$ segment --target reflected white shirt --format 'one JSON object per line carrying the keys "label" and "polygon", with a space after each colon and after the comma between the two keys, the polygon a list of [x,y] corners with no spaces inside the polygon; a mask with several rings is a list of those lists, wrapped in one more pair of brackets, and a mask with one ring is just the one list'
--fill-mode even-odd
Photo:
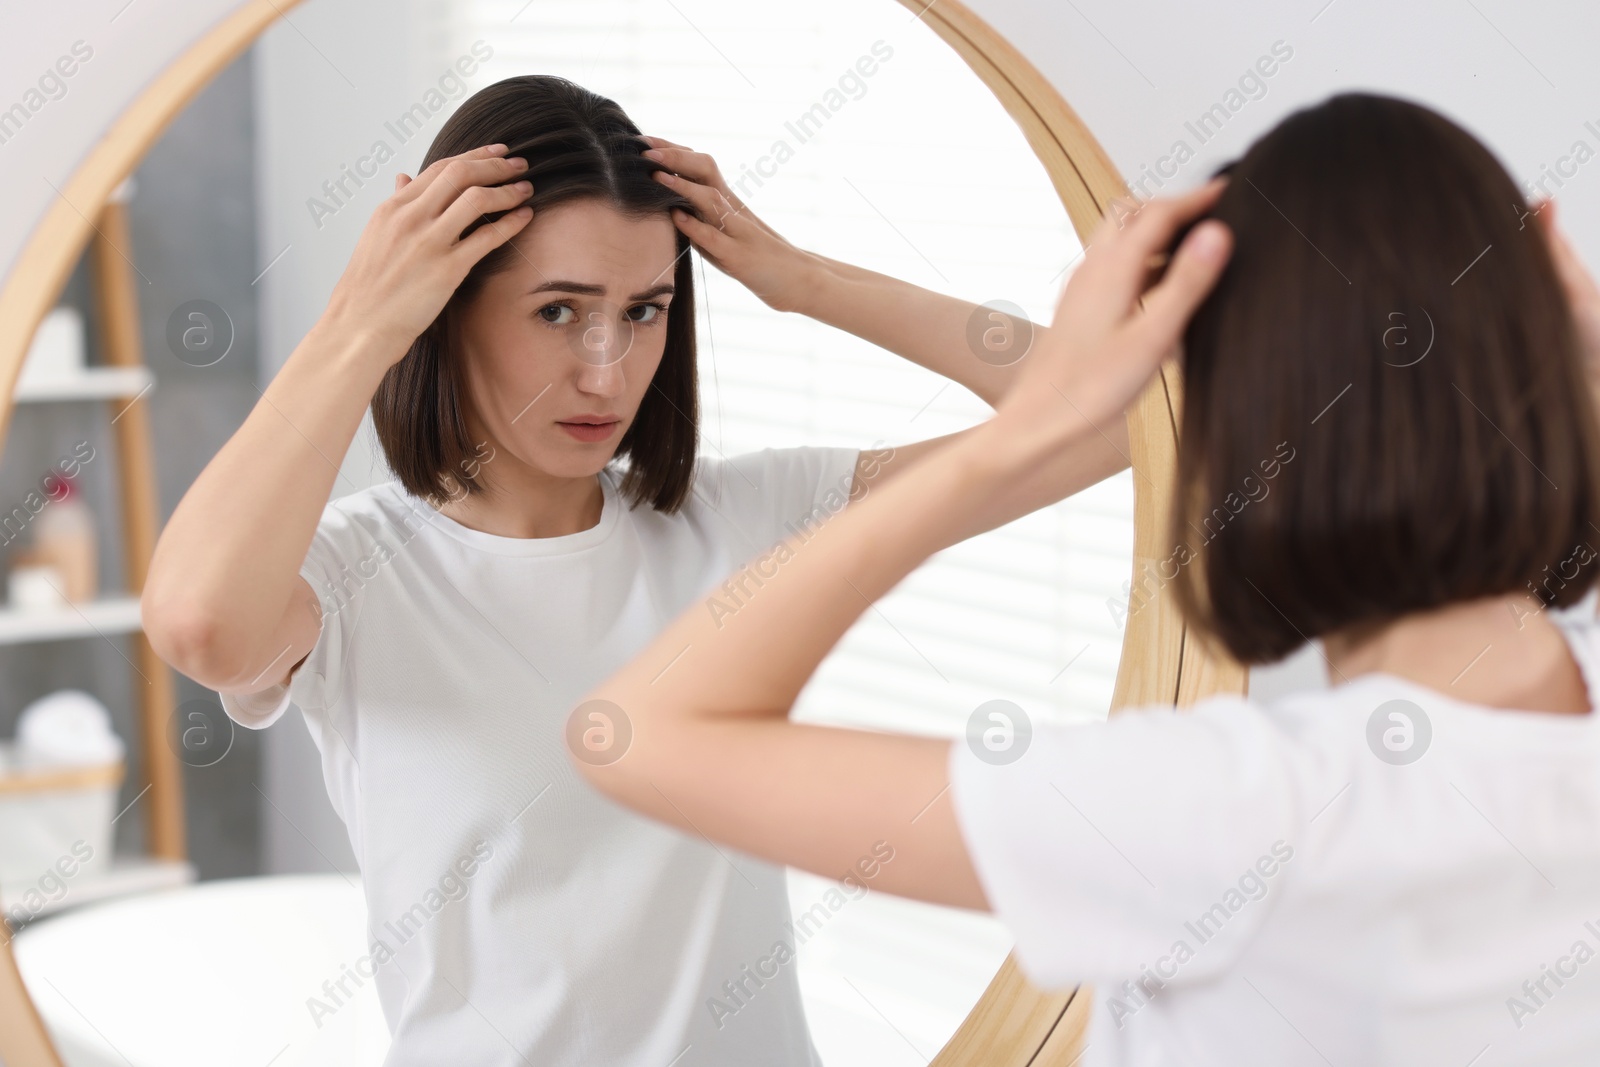
{"label": "reflected white shirt", "polygon": [[630,660],[686,606],[711,599],[737,566],[846,504],[857,456],[854,448],[791,448],[700,461],[692,499],[673,516],[625,504],[615,472],[602,473],[603,509],[597,526],[568,536],[534,539],[503,538],[457,524],[391,482],[329,503],[301,571],[325,604],[322,633],[288,688],[222,702],[244,726],[265,727],[296,702],[320,748],[328,793],[348,829],[363,876],[379,998],[394,1038],[387,1067],[570,1065],[620,1067],[817,1067],[792,964],[756,974],[779,941],[793,943],[783,870],[638,817],[592,791],[570,764],[563,733],[569,711],[583,694]]}

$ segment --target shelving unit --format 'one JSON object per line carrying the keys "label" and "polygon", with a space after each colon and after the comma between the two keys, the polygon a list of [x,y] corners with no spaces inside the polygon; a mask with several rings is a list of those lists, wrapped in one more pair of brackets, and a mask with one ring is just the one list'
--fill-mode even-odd
{"label": "shelving unit", "polygon": [[[9,278],[0,279],[0,445],[12,410],[16,362],[51,305],[58,301],[73,261],[91,241],[107,364],[116,370],[143,370],[134,288],[127,269],[118,270],[117,246],[129,247],[125,214],[113,191],[133,173],[165,127],[221,71],[300,0],[240,0],[192,43],[164,57],[151,80],[121,97],[100,95],[109,106],[103,132],[93,140],[24,246]],[[151,787],[141,802],[154,861],[182,862],[186,857],[180,764],[162,737],[174,712],[174,678],[139,633],[134,639],[133,656],[150,685],[140,687],[139,715],[142,762],[134,772]],[[98,398],[126,411],[111,416],[118,443],[129,596],[142,589],[159,522],[147,406],[137,395]],[[0,944],[0,1058],[10,1067],[62,1067],[62,1061],[6,944]]]}
{"label": "shelving unit", "polygon": [[[26,907],[30,921],[45,917],[68,908],[120,896],[182,886],[194,882],[196,873],[189,861],[135,856],[117,856],[112,859],[109,868],[93,875],[78,875],[66,891],[52,897],[44,897],[36,877],[13,882],[0,881],[0,901],[7,911],[18,905]],[[103,787],[115,789],[123,774],[120,764],[113,766],[52,768],[21,773],[10,773],[0,779],[0,801],[8,795],[31,794],[52,790]]]}
{"label": "shelving unit", "polygon": [[0,645],[5,645],[136,632],[141,628],[138,596],[123,595],[102,598],[90,603],[60,608],[23,610],[7,608],[0,610]]}
{"label": "shelving unit", "polygon": [[[124,651],[133,669],[137,738],[131,748],[139,755],[134,792],[147,828],[148,855],[115,857],[108,872],[91,880],[75,880],[69,895],[29,912],[32,918],[84,902],[193,882],[196,873],[187,859],[180,762],[166,742],[166,731],[177,697],[172,671],[156,656],[142,632],[139,599],[158,531],[158,501],[146,398],[156,382],[143,360],[133,271],[126,257],[131,246],[126,216],[127,182],[101,211],[87,249],[103,363],[69,374],[22,376],[11,398],[17,404],[104,402],[114,438],[126,591],[107,594],[91,602],[44,609],[0,608],[0,646],[75,639],[126,639]],[[59,781],[8,781],[0,790],[73,788],[75,771],[56,772]],[[30,886],[0,885],[0,903],[10,907]]]}
{"label": "shelving unit", "polygon": [[155,385],[153,376],[146,367],[101,367],[88,367],[81,373],[68,376],[41,377],[31,380],[25,377],[18,385],[13,399],[19,404],[126,398],[138,397]]}

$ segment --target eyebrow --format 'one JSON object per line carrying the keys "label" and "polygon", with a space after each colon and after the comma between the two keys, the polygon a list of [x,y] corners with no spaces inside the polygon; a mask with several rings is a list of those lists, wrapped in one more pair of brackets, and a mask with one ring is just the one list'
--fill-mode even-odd
{"label": "eyebrow", "polygon": [[[586,295],[604,296],[606,291],[604,286],[558,279],[548,281],[529,290],[526,296],[548,291],[567,292]],[[635,294],[628,299],[632,301],[645,300],[656,296],[675,293],[675,286],[670,283],[663,283]]]}

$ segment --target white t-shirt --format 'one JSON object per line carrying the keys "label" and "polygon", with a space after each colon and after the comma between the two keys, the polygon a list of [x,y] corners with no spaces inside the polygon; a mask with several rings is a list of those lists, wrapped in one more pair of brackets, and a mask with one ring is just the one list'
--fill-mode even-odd
{"label": "white t-shirt", "polygon": [[318,642],[287,687],[222,702],[241,725],[264,728],[297,703],[321,752],[328,794],[346,826],[364,878],[372,959],[352,962],[352,971],[374,981],[393,1040],[387,1067],[470,1063],[478,1067],[818,1067],[798,993],[784,871],[634,815],[592,790],[570,764],[563,733],[568,714],[585,693],[631,659],[687,606],[717,591],[720,605],[741,602],[720,588],[738,566],[845,506],[858,453],[854,448],[791,448],[758,452],[728,460],[701,457],[692,499],[674,516],[627,504],[614,471],[602,472],[603,511],[596,527],[561,537],[517,540],[474,530],[445,517],[392,481],[328,504],[300,572],[323,600],[324,620]]}
{"label": "white t-shirt", "polygon": [[[1387,673],[1264,704],[1232,696],[1207,699],[1188,712],[1133,710],[1101,725],[1036,728],[1024,755],[1008,766],[984,762],[963,742],[953,746],[950,769],[958,819],[991,904],[1015,936],[1018,962],[1036,986],[1059,989],[1084,980],[1096,986],[1083,1066],[1455,1067],[1591,1067],[1600,1061],[1600,716],[1497,710],[1460,701]],[[1592,596],[1570,611],[1552,611],[1585,675],[1593,704],[1600,695],[1600,632]]]}

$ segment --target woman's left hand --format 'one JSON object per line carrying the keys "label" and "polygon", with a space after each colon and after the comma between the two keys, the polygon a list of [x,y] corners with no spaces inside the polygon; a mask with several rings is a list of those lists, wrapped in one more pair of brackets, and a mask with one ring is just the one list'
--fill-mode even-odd
{"label": "woman's left hand", "polygon": [[1600,287],[1583,263],[1556,220],[1556,204],[1553,198],[1545,198],[1531,211],[1549,244],[1553,260],[1572,310],[1584,356],[1584,369],[1592,381],[1600,384]]}
{"label": "woman's left hand", "polygon": [[657,137],[643,137],[653,147],[644,154],[666,167],[653,177],[692,202],[702,218],[675,209],[673,221],[713,265],[751,290],[767,305],[778,311],[800,311],[808,288],[807,271],[813,263],[811,255],[797,248],[752,213],[727,185],[713,157]]}
{"label": "woman's left hand", "polygon": [[[1164,253],[1182,227],[1206,213],[1219,199],[1227,179],[1215,178],[1200,188],[1179,196],[1154,198],[1129,215],[1117,210],[1105,215],[1086,250],[1085,261],[1066,282],[1047,338],[1027,354],[1012,387],[998,407],[996,421],[1003,421],[1018,440],[1040,434],[1043,441],[1064,433],[1081,433],[1083,422],[1097,430],[1122,415],[1166,359],[1175,356],[1189,318],[1217,282],[1232,251],[1232,233],[1220,220],[1203,220],[1191,230],[1167,265]],[[1166,267],[1159,281],[1151,287],[1152,269]],[[1063,400],[1074,410],[1075,418],[1062,411]]]}

